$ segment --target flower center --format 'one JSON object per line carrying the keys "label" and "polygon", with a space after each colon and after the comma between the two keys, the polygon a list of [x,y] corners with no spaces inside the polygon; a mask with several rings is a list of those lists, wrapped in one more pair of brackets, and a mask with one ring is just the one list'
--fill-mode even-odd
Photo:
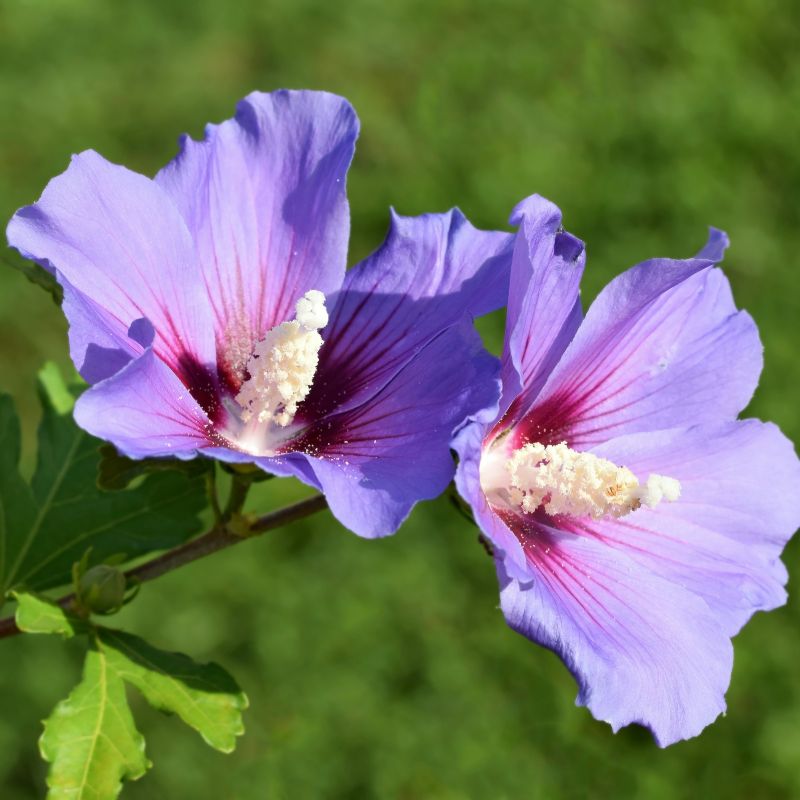
{"label": "flower center", "polygon": [[631,471],[608,460],[589,453],[572,450],[566,443],[547,445],[532,443],[516,450],[502,464],[489,454],[486,467],[481,467],[481,479],[485,492],[526,513],[532,513],[541,507],[547,514],[597,518],[606,517],[621,517],[645,505],[653,507],[663,500],[673,502],[679,498],[681,490],[680,482],[673,478],[651,473],[643,485]]}
{"label": "flower center", "polygon": [[291,424],[299,404],[305,399],[311,388],[318,363],[318,356],[323,340],[318,331],[328,323],[328,316],[323,293],[312,289],[297,301],[294,320],[275,326],[256,345],[245,366],[249,377],[242,385],[235,399],[242,409],[240,416],[244,423],[271,423],[284,428]]}

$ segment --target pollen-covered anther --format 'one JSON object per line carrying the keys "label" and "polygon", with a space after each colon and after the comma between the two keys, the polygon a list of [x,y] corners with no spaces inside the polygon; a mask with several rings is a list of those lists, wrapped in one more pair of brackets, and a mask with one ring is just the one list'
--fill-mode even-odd
{"label": "pollen-covered anther", "polygon": [[549,445],[533,443],[516,450],[506,463],[509,479],[509,493],[511,502],[530,514],[541,506],[548,514],[598,518],[605,517],[621,517],[639,508],[642,504],[653,507],[663,500],[671,502],[679,499],[681,488],[678,480],[652,473],[642,485],[631,471],[608,460],[589,453],[572,450],[564,443]]}
{"label": "pollen-covered anther", "polygon": [[318,331],[328,323],[328,316],[323,293],[312,289],[297,301],[295,319],[275,326],[256,345],[247,363],[248,378],[242,385],[235,399],[243,409],[241,417],[245,423],[254,419],[261,423],[271,422],[282,427],[290,425],[300,404],[309,393],[318,363],[318,356],[323,340]]}

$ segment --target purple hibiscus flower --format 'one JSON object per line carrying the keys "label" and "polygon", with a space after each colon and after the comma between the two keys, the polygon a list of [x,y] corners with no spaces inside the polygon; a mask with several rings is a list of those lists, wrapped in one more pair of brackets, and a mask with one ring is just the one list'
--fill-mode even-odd
{"label": "purple hibiscus flower", "polygon": [[558,653],[580,687],[577,702],[616,729],[634,722],[650,728],[660,746],[696,735],[725,709],[724,696],[732,672],[732,638],[756,610],[770,610],[785,603],[786,571],[779,558],[783,547],[800,523],[800,465],[789,442],[773,424],[735,419],[751,398],[762,367],[762,351],[754,321],[735,307],[727,280],[715,264],[721,260],[728,238],[715,229],[698,257],[686,260],[653,259],[628,270],[604,288],[583,319],[578,287],[584,263],[584,244],[561,229],[560,211],[535,195],[518,206],[511,221],[520,225],[513,256],[499,407],[478,415],[455,437],[460,459],[456,482],[494,548],[503,612],[511,628]]}
{"label": "purple hibiscus flower", "polygon": [[416,501],[438,495],[455,471],[448,444],[456,425],[497,397],[496,364],[482,349],[469,318],[505,304],[512,235],[475,230],[459,212],[408,218],[393,215],[387,240],[375,254],[345,273],[350,218],[344,183],[358,133],[357,115],[344,99],[322,92],[283,92],[250,95],[239,104],[235,118],[208,128],[203,142],[182,138],[179,155],[152,180],[108,162],[92,151],[75,156],[66,172],[51,181],[38,202],[17,212],[7,228],[10,245],[53,272],[63,288],[72,359],[90,386],[74,409],[77,423],[131,457],[204,455],[232,462],[252,462],[271,474],[292,475],[324,492],[337,519],[364,537],[387,535],[398,527]]}

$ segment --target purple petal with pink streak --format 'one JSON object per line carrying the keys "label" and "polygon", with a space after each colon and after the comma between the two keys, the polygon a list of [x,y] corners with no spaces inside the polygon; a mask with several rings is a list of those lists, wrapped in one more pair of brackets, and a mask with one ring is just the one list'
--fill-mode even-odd
{"label": "purple petal with pink streak", "polygon": [[296,301],[311,288],[329,294],[339,290],[344,279],[349,232],[349,209],[344,185],[358,133],[358,119],[348,101],[326,92],[280,91],[269,94],[254,92],[239,103],[235,118],[209,127],[202,143],[183,136],[179,155],[155,177],[180,211],[196,242],[200,260],[199,271],[211,301],[221,371],[233,390],[238,390],[252,346],[274,326],[293,317]]}
{"label": "purple petal with pink streak", "polygon": [[512,264],[502,368],[503,393],[499,410],[505,416],[500,427],[505,428],[519,420],[529,409],[550,373],[575,335],[582,318],[579,288],[585,262],[585,250],[582,242],[561,229],[561,213],[556,206],[536,194],[517,205],[510,222],[520,226],[516,237]]}
{"label": "purple petal with pink streak", "polygon": [[697,735],[725,710],[724,695],[730,680],[733,658],[730,641],[716,615],[701,597],[647,569],[625,554],[587,536],[577,536],[520,516],[509,520],[522,541],[532,569],[527,583],[507,577],[502,560],[497,561],[501,592],[501,606],[510,627],[534,641],[557,652],[574,676],[579,688],[576,704],[587,706],[595,718],[608,722],[615,731],[632,723],[648,726],[660,747]]}
{"label": "purple petal with pink streak", "polygon": [[294,450],[306,453],[313,472],[326,495],[332,511],[342,523],[361,536],[372,538],[388,535],[397,529],[417,501],[435,497],[443,491],[454,475],[455,467],[450,451],[450,442],[455,431],[467,417],[497,402],[499,388],[497,360],[484,351],[470,319],[466,318],[441,332],[425,346],[377,393],[360,405],[323,417],[309,428],[300,440],[291,444]]}
{"label": "purple petal with pink streak", "polygon": [[330,322],[321,335],[325,341],[312,390],[301,408],[300,417],[311,421],[361,404],[377,393],[430,342],[466,314],[477,316],[501,307],[507,295],[513,235],[475,229],[456,208],[447,213],[405,217],[392,213],[390,230],[382,247],[347,273],[342,291],[333,298]]}
{"label": "purple petal with pink streak", "polygon": [[735,309],[728,282],[722,272],[703,260],[672,261],[660,259],[638,265],[611,282],[592,305],[576,335],[548,379],[532,410],[515,430],[516,441],[566,442],[581,450],[622,434],[734,419],[752,397],[762,366],[762,347],[752,317]]}
{"label": "purple petal with pink streak", "polygon": [[74,413],[77,424],[96,437],[112,442],[120,452],[131,458],[140,458],[154,456],[194,457],[200,449],[215,445],[212,423],[207,414],[175,374],[156,354],[152,348],[147,348],[141,356],[133,360],[111,377],[96,384],[81,395],[76,402]]}
{"label": "purple petal with pink streak", "polygon": [[[91,343],[107,348],[109,337],[124,341],[132,322],[145,317],[155,329],[154,352],[175,373],[184,377],[197,365],[213,367],[216,358],[210,303],[199,274],[197,249],[181,216],[166,193],[152,180],[104,160],[90,150],[74,157],[67,171],[50,181],[38,202],[17,211],[7,227],[8,242],[25,256],[45,265],[74,290],[65,310],[70,315],[70,325],[83,328],[72,335],[83,342],[78,349],[86,349]],[[96,327],[97,340],[92,339],[95,328],[86,314],[90,306],[95,311],[90,317],[102,316],[102,323]],[[86,300],[78,300],[74,292],[79,292]]]}

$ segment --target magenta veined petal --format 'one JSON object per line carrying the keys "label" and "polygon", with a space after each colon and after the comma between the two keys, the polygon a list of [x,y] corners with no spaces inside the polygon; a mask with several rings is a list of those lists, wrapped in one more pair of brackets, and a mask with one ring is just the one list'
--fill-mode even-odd
{"label": "magenta veined petal", "polygon": [[[438,334],[426,345],[375,394],[362,404],[322,418],[308,430],[300,445],[335,515],[354,532],[368,538],[383,536],[397,529],[418,500],[435,498],[445,489],[453,476],[455,468],[449,449],[453,433],[466,417],[496,403],[498,394],[498,361],[484,351],[468,317]],[[447,359],[459,363],[459,370],[442,369]]]}
{"label": "magenta veined petal", "polygon": [[350,223],[345,181],[358,133],[358,117],[345,99],[323,92],[252,93],[238,104],[236,118],[208,127],[203,142],[184,137],[177,157],[151,180],[86,152],[49,185],[39,202],[18,212],[7,229],[11,245],[51,269],[64,286],[72,359],[91,386],[75,407],[78,423],[134,458],[199,455],[233,463],[251,462],[276,475],[293,475],[328,494],[333,513],[359,534],[372,537],[392,534],[416,502],[439,494],[455,473],[449,439],[465,419],[497,404],[497,362],[481,348],[470,317],[502,306],[507,294],[513,237],[507,233],[475,230],[458,210],[408,219],[395,214],[385,246],[344,277]]}
{"label": "magenta veined petal", "polygon": [[[557,254],[560,213],[536,196],[518,206],[520,226],[515,247],[502,377],[503,391],[500,413],[476,415],[453,439],[460,459],[455,483],[494,549],[504,614],[513,629],[558,653],[579,683],[578,702],[615,729],[634,722],[649,727],[661,746],[696,735],[724,710],[731,665],[731,638],[757,610],[771,610],[785,603],[786,570],[780,560],[781,550],[800,524],[800,464],[792,446],[774,425],[735,419],[754,393],[762,365],[761,347],[753,320],[735,307],[728,282],[715,264],[723,258],[728,236],[714,228],[697,258],[680,261],[654,259],[632,268],[609,284],[581,320],[575,272]],[[562,298],[553,307],[542,298]]]}
{"label": "magenta veined petal", "polygon": [[504,425],[512,424],[526,413],[553,368],[574,336],[582,319],[579,288],[585,262],[585,251],[582,242],[561,229],[561,214],[556,206],[535,194],[518,205],[511,217],[511,222],[520,226],[516,239],[511,274],[502,372],[503,394],[499,411],[507,414]]}
{"label": "magenta veined petal", "polygon": [[196,249],[186,225],[166,194],[153,181],[107,161],[92,151],[75,156],[66,172],[50,181],[38,202],[15,213],[7,229],[9,243],[27,257],[35,259],[64,276],[71,286],[105,311],[107,322],[115,321],[117,336],[124,337],[134,320],[147,317],[155,329],[154,351],[179,375],[187,362],[206,364],[215,362],[215,349],[208,297],[196,271]]}
{"label": "magenta veined petal", "polygon": [[311,419],[318,419],[332,411],[338,414],[369,400],[438,335],[468,314],[478,316],[501,307],[507,294],[512,240],[511,234],[475,229],[457,208],[446,213],[404,217],[392,212],[390,228],[382,247],[347,273],[342,291],[333,298],[330,323],[323,332],[324,340],[317,377],[301,413]]}
{"label": "magenta veined petal", "polygon": [[701,260],[671,261],[661,259],[643,263],[617,278],[600,294],[538,396],[533,408],[516,430],[517,437],[536,442],[539,435],[585,448],[614,437],[628,433],[734,419],[751,398],[762,367],[762,348],[754,322],[746,312],[735,310],[728,282],[720,270]]}
{"label": "magenta veined petal", "polygon": [[358,119],[348,101],[326,92],[282,91],[269,94],[254,92],[239,103],[235,118],[208,128],[202,143],[183,136],[179,156],[157,175],[155,181],[170,195],[197,243],[200,272],[212,306],[220,368],[236,389],[253,346],[269,329],[293,316],[296,301],[311,289],[329,294],[338,290],[344,277],[349,233],[349,209],[344,185],[358,134]]}
{"label": "magenta veined petal", "polygon": [[158,456],[193,457],[199,449],[213,445],[213,429],[210,419],[174,373],[149,347],[143,354],[114,375],[84,392],[75,405],[75,419],[79,425],[96,437],[112,441],[119,450],[131,458]]}
{"label": "magenta veined petal", "polygon": [[630,558],[587,537],[567,534],[540,524],[526,524],[521,529],[532,566],[530,581],[523,583],[505,576],[502,562],[498,562],[502,608],[510,626],[532,640],[558,652],[579,685],[578,704],[587,706],[595,717],[609,723],[615,731],[633,722],[649,727],[660,747],[697,735],[725,710],[724,695],[730,680],[733,660],[732,644],[704,599],[640,566]]}

